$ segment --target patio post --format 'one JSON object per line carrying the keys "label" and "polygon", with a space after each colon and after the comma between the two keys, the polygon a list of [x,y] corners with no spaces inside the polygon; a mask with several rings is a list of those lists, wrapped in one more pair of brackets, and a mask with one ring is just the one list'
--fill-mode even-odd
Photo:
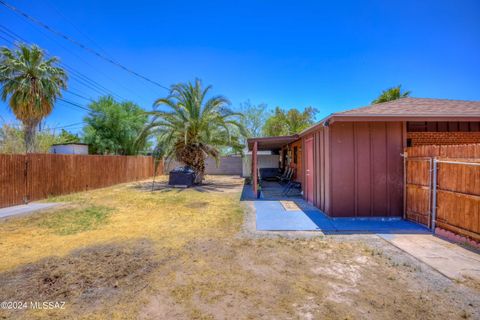
{"label": "patio post", "polygon": [[253,146],[252,153],[252,166],[251,164],[252,172],[252,181],[254,196],[257,197],[257,185],[258,181],[257,170],[257,155],[258,143],[259,142],[255,141]]}

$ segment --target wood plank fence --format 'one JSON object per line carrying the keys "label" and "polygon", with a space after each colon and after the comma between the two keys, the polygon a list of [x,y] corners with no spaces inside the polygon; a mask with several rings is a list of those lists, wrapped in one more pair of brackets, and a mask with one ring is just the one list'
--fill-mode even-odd
{"label": "wood plank fence", "polygon": [[[44,199],[48,197],[110,186],[116,184],[145,179],[153,176],[154,166],[152,158],[143,156],[116,156],[82,155],[39,154],[17,155],[12,155],[0,154],[0,207],[4,207],[26,203],[32,201]],[[163,172],[163,163],[161,163],[158,172]]]}
{"label": "wood plank fence", "polygon": [[431,228],[438,227],[475,240],[480,242],[480,144],[474,145],[428,146],[411,147],[406,149],[405,168],[406,172],[405,211],[405,218],[423,224]]}

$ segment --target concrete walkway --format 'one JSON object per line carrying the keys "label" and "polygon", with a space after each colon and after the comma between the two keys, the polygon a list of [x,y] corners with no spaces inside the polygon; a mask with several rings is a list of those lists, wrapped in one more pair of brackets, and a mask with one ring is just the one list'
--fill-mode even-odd
{"label": "concrete walkway", "polygon": [[10,217],[23,215],[50,208],[64,204],[62,203],[28,203],[30,204],[14,206],[0,209],[0,220]]}
{"label": "concrete walkway", "polygon": [[381,237],[390,243],[413,256],[423,262],[427,264],[442,274],[451,279],[464,280],[465,277],[470,277],[480,281],[480,255],[466,249],[460,246],[441,239],[432,235],[410,235],[388,234],[382,234]]}
{"label": "concrete walkway", "polygon": [[381,233],[414,234],[429,233],[428,229],[418,224],[398,218],[330,218],[319,209],[309,204],[304,199],[294,199],[295,204],[299,206],[299,210],[287,211],[278,200],[260,200],[254,201],[254,205],[256,213],[256,229],[260,231],[317,231],[326,234],[372,234]]}

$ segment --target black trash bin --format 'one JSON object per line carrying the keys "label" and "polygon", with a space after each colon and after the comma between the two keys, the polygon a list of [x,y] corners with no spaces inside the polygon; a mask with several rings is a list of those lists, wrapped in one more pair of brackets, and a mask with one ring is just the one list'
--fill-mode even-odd
{"label": "black trash bin", "polygon": [[178,167],[170,171],[169,176],[169,185],[173,186],[182,187],[189,187],[195,184],[195,173],[191,168],[187,167]]}

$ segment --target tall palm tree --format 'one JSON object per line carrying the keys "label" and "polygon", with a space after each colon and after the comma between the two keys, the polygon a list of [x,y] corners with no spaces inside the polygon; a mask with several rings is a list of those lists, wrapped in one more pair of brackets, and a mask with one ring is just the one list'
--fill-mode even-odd
{"label": "tall palm tree", "polygon": [[411,94],[411,91],[403,91],[402,93],[401,86],[402,85],[398,85],[398,86],[387,89],[382,91],[382,92],[376,99],[372,101],[372,104],[376,104],[391,101],[402,98],[407,97]]}
{"label": "tall palm tree", "polygon": [[24,44],[19,44],[18,49],[12,50],[8,48],[4,47],[0,49],[0,71],[1,97],[3,101],[9,100],[9,105],[16,117],[23,123],[24,131],[24,140],[27,153],[35,151],[35,140],[36,128],[43,118],[49,115],[52,111],[56,98],[61,96],[61,90],[66,88],[67,75],[63,69],[56,66],[59,60],[55,57],[46,59],[44,51],[36,45],[28,46]]}
{"label": "tall palm tree", "polygon": [[[240,136],[246,136],[246,131],[238,120],[239,114],[229,109],[229,102],[224,96],[214,96],[206,98],[212,86],[203,87],[200,80],[196,79],[194,83],[182,83],[171,86],[169,96],[154,101],[154,110],[150,113],[153,117],[151,122],[145,129],[138,139],[140,141],[147,135],[157,135],[159,147],[157,147],[166,158],[174,157],[179,161],[192,168],[197,174],[196,182],[200,184],[203,179],[205,168],[205,160],[207,156],[211,156],[218,161],[220,153],[219,149],[223,147],[229,147],[235,150],[242,150],[242,145],[240,141]],[[158,110],[162,106],[166,107],[167,111]]]}

